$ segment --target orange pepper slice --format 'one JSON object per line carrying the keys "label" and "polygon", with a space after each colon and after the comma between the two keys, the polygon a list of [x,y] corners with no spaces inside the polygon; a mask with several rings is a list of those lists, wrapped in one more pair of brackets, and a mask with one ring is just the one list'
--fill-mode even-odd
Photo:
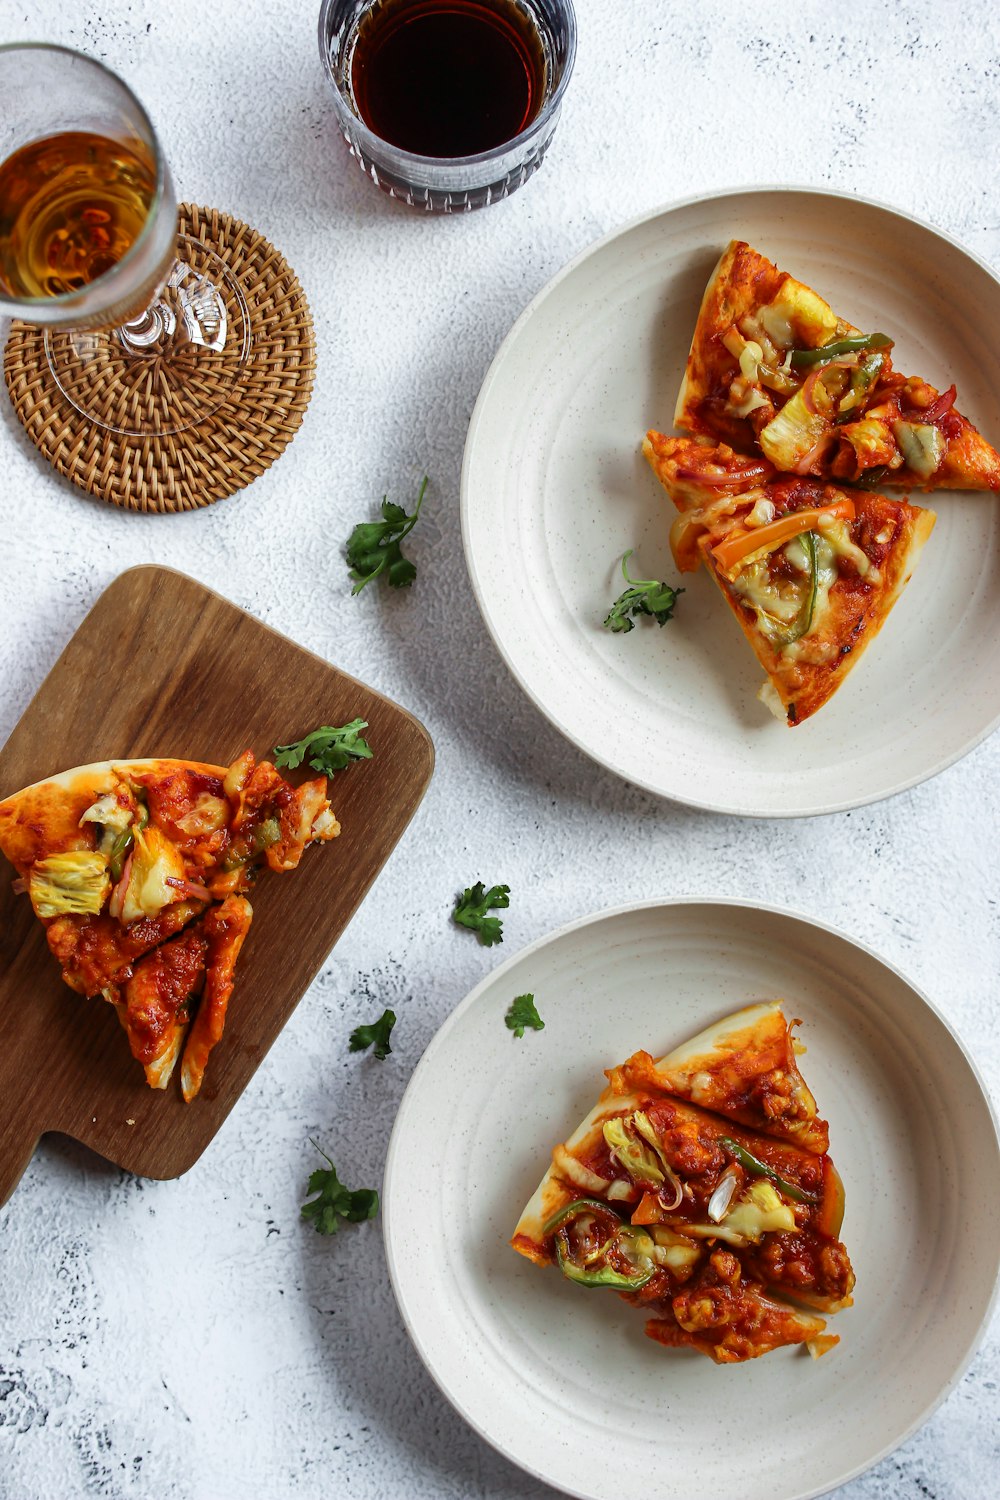
{"label": "orange pepper slice", "polygon": [[855,503],[847,496],[827,506],[805,509],[787,514],[763,526],[733,533],[711,549],[713,557],[723,572],[730,573],[748,556],[759,551],[772,551],[798,535],[820,528],[824,520],[842,519],[851,520],[855,518]]}
{"label": "orange pepper slice", "polygon": [[641,1200],[631,1217],[631,1224],[636,1225],[656,1224],[663,1221],[666,1216],[656,1193],[644,1192]]}

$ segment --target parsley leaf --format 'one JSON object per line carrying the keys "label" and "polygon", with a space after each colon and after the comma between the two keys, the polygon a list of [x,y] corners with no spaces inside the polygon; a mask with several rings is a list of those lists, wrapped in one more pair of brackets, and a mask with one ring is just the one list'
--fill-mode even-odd
{"label": "parsley leaf", "polygon": [[502,942],[502,923],[499,918],[486,916],[489,909],[503,909],[509,906],[509,885],[493,886],[487,891],[480,880],[471,888],[466,888],[457,902],[452,915],[455,922],[478,933],[480,943],[487,947]]}
{"label": "parsley leaf", "polygon": [[633,617],[643,615],[651,616],[662,627],[672,616],[677,598],[685,590],[673,588],[660,581],[632,579],[627,570],[627,562],[635,549],[628,549],[621,560],[622,574],[629,587],[616,599],[603,623],[605,627],[614,632],[629,632],[635,627]]}
{"label": "parsley leaf", "polygon": [[372,758],[372,750],[360,732],[369,726],[360,718],[340,727],[323,725],[299,741],[273,747],[274,765],[278,768],[296,769],[306,759],[311,767],[329,776],[345,768],[354,760]]}
{"label": "parsley leaf", "polygon": [[334,1164],[316,1142],[311,1142],[329,1164],[329,1169],[317,1169],[309,1176],[308,1193],[317,1195],[301,1207],[301,1219],[312,1221],[317,1232],[328,1235],[338,1232],[341,1219],[355,1223],[374,1218],[379,1209],[379,1195],[375,1189],[348,1190],[340,1181]]}
{"label": "parsley leaf", "polygon": [[351,577],[355,581],[351,596],[356,595],[370,582],[384,573],[393,588],[408,587],[416,576],[416,565],[402,555],[401,542],[413,528],[419,516],[428,482],[426,475],[421,485],[414,513],[409,516],[401,506],[382,498],[382,521],[357,523],[347,542],[346,555]]}
{"label": "parsley leaf", "polygon": [[392,1051],[389,1039],[397,1018],[391,1009],[385,1009],[381,1017],[373,1023],[359,1026],[351,1033],[349,1047],[350,1052],[364,1051],[374,1043],[374,1057],[379,1060],[384,1060]]}
{"label": "parsley leaf", "polygon": [[538,1015],[533,994],[527,993],[516,997],[505,1014],[505,1024],[513,1033],[515,1038],[523,1038],[526,1028],[537,1030],[544,1029],[545,1024]]}

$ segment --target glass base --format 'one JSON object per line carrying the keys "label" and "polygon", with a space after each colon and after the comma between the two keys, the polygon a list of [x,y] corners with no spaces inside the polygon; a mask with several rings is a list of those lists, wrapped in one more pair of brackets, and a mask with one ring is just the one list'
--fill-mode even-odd
{"label": "glass base", "polygon": [[164,436],[196,426],[232,397],[250,348],[249,314],[244,294],[223,260],[196,238],[178,236],[176,257],[156,298],[138,317],[121,326],[96,330],[50,329],[45,334],[46,353],[54,377],[65,398],[85,417],[97,425],[131,438]]}

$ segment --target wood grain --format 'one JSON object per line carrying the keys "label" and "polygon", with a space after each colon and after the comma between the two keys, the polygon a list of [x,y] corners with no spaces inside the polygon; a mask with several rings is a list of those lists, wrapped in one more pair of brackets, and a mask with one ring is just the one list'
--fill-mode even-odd
{"label": "wood grain", "polygon": [[193,1165],[215,1135],[397,843],[426,789],[433,767],[433,746],[422,725],[398,705],[263,625],[191,578],[151,565],[124,572],[98,599],[37,693],[0,755],[0,798],[77,763],[148,756],[171,756],[226,764],[248,746],[263,758],[275,743],[297,739],[320,724],[365,718],[374,757],[333,778],[330,798],[344,830],[334,843],[309,850],[296,873],[262,875],[253,893],[254,922],[240,958],[225,1036],[212,1055],[201,1094],[185,1106],[175,1080],[164,1092],[148,1089],[111,1006],[75,995],[63,982],[27,900],[12,895],[10,867],[0,860],[0,1204],[7,1201],[45,1131],[64,1132],[130,1172],[155,1178],[175,1178]]}

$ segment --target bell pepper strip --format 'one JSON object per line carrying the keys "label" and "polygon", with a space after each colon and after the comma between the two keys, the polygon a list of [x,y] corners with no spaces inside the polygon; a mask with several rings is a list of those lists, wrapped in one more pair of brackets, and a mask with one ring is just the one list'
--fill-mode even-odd
{"label": "bell pepper strip", "polygon": [[846,496],[828,506],[791,512],[761,527],[742,530],[727,537],[711,549],[713,558],[724,573],[730,574],[749,556],[758,552],[770,552],[803,533],[820,529],[825,521],[837,519],[853,520],[855,516],[854,502]]}
{"label": "bell pepper strip", "polygon": [[828,1157],[823,1163],[823,1185],[822,1206],[815,1222],[816,1230],[834,1239],[838,1239],[840,1235],[845,1211],[845,1193],[842,1179]]}
{"label": "bell pepper strip", "polygon": [[604,1249],[602,1263],[591,1266],[581,1266],[572,1260],[567,1233],[565,1227],[556,1232],[556,1259],[560,1270],[566,1278],[580,1285],[593,1288],[602,1287],[635,1291],[646,1285],[655,1274],[656,1266],[651,1261],[644,1267],[637,1266],[633,1272],[629,1273],[616,1270],[607,1260],[607,1251],[615,1241],[628,1236],[628,1229],[622,1229]]}
{"label": "bell pepper strip", "polygon": [[884,334],[876,332],[868,335],[863,334],[844,338],[813,349],[796,349],[791,351],[791,365],[796,368],[803,368],[823,363],[844,355],[892,347],[893,340]]}
{"label": "bell pepper strip", "polygon": [[821,1201],[819,1196],[808,1192],[797,1185],[786,1180],[772,1168],[760,1160],[730,1137],[719,1137],[717,1144],[732,1155],[736,1161],[750,1173],[767,1178],[787,1196],[798,1202],[811,1205],[818,1205]]}
{"label": "bell pepper strip", "polygon": [[660,1202],[658,1192],[644,1192],[637,1206],[632,1214],[631,1221],[633,1225],[641,1226],[663,1222],[667,1215]]}

